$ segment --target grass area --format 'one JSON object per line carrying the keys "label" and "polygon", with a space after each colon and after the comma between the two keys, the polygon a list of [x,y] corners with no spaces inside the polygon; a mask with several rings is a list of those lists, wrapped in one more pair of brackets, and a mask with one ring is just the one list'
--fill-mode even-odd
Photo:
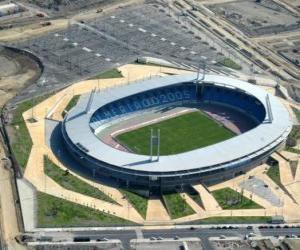
{"label": "grass area", "polygon": [[103,213],[91,208],[86,207],[66,200],[49,195],[44,193],[38,192],[37,194],[38,214],[37,212],[38,223],[38,227],[83,227],[100,226],[133,225],[134,223],[115,216]]}
{"label": "grass area", "polygon": [[211,217],[195,221],[191,222],[188,223],[190,224],[252,224],[265,223],[269,223],[272,219],[272,217],[268,216],[233,216],[229,217]]}
{"label": "grass area", "polygon": [[160,149],[160,154],[165,155],[176,154],[192,150],[214,144],[226,140],[235,136],[234,133],[222,126],[201,112],[197,111],[166,120],[161,122],[140,128],[117,136],[117,140],[126,147],[136,153],[141,154],[148,155],[150,146],[150,134],[151,128],[156,129],[160,129],[161,142]]}
{"label": "grass area", "polygon": [[286,148],[285,149],[285,150],[293,153],[300,154],[300,149],[288,147]]}
{"label": "grass area", "polygon": [[143,218],[146,218],[147,208],[148,203],[148,199],[140,195],[127,190],[122,189],[120,190],[136,210],[140,213]]}
{"label": "grass area", "polygon": [[62,169],[55,164],[46,156],[44,156],[44,170],[46,174],[47,175],[60,185],[65,188],[72,191],[86,195],[92,197],[109,202],[117,204],[113,199],[108,196],[98,189],[83,181],[78,178],[67,171],[62,170]]}
{"label": "grass area", "polygon": [[230,188],[224,188],[222,189],[216,190],[211,192],[214,197],[219,204],[222,208],[223,209],[255,209],[264,208],[253,201],[243,196],[239,193],[235,191]]}
{"label": "grass area", "polygon": [[180,195],[179,193],[171,193],[169,194],[164,194],[163,197],[164,201],[168,211],[171,218],[174,219],[182,217],[196,213],[194,211],[186,202]]}
{"label": "grass area", "polygon": [[225,59],[219,62],[218,64],[219,64],[226,67],[231,68],[235,70],[241,70],[242,68],[241,66],[229,58],[225,58]]}
{"label": "grass area", "polygon": [[115,78],[119,78],[123,77],[122,72],[115,68],[110,70],[109,70],[105,72],[99,74],[89,79],[92,79],[90,80],[95,79],[106,79]]}
{"label": "grass area", "polygon": [[192,193],[194,194],[189,193],[188,195],[200,206],[203,207],[203,203],[201,198],[199,194],[197,193]]}
{"label": "grass area", "polygon": [[280,172],[278,163],[278,161],[276,165],[276,163],[271,165],[266,174],[279,186],[281,186],[280,176]]}
{"label": "grass area", "polygon": [[79,100],[80,96],[81,95],[74,95],[66,107],[62,114],[63,118],[66,114],[66,112],[70,111],[72,108],[76,106]]}
{"label": "grass area", "polygon": [[293,147],[297,145],[297,143],[300,139],[300,125],[294,125],[292,128],[292,129],[289,135],[288,136],[286,145],[288,146],[286,147]]}
{"label": "grass area", "polygon": [[[43,96],[37,97],[30,100],[25,101],[17,105],[16,109],[12,111],[13,118],[11,124],[10,124],[13,129],[13,134],[11,137],[11,147],[16,159],[21,167],[24,169],[26,166],[30,153],[32,146],[32,140],[22,115],[23,113],[44,100],[48,98],[52,94],[48,94]],[[34,108],[33,110],[33,116],[34,114]]]}
{"label": "grass area", "polygon": [[289,137],[291,137],[297,140],[300,139],[300,126],[298,125],[294,125],[296,126],[293,126],[291,131],[289,135]]}
{"label": "grass area", "polygon": [[299,123],[300,121],[300,110],[296,109],[298,108],[292,107],[291,107],[293,111],[294,112],[296,117],[298,121]]}

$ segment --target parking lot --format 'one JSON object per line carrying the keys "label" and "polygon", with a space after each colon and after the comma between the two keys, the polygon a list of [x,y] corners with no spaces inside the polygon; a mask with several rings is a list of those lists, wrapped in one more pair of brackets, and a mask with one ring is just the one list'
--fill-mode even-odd
{"label": "parking lot", "polygon": [[11,45],[32,52],[40,58],[44,66],[44,72],[43,76],[36,85],[31,86],[21,93],[15,100],[20,100],[47,90],[58,88],[64,85],[84,79],[118,66],[135,61],[139,56],[150,56],[164,59],[197,68],[200,61],[204,61],[209,65],[213,65],[225,58],[224,53],[219,45],[213,43],[199,30],[188,28],[184,20],[179,15],[177,19],[168,15],[162,6],[148,4],[146,5],[131,6],[117,10],[114,15],[106,14],[88,23],[82,22],[70,22],[68,29],[63,31],[52,33],[23,42],[12,43]]}

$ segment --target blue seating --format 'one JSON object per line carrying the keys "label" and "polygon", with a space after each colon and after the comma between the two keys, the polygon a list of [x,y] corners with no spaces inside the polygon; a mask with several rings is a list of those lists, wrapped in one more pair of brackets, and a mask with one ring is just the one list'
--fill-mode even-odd
{"label": "blue seating", "polygon": [[[157,89],[152,90],[126,97],[104,106],[95,112],[95,113],[91,119],[91,127],[95,129],[98,125],[129,113],[132,113],[141,110],[181,101],[188,101],[197,100],[196,89],[195,85],[190,84],[190,85],[183,84],[174,86]],[[265,114],[265,108],[253,98],[245,93],[235,91],[231,89],[227,89],[217,86],[209,85],[211,86],[205,86],[201,100],[222,103],[242,109],[247,113],[256,117],[259,121],[263,121]]]}

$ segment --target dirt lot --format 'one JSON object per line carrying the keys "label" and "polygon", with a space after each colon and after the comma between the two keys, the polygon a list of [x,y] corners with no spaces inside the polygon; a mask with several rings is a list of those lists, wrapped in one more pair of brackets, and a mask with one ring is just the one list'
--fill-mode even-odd
{"label": "dirt lot", "polygon": [[17,94],[19,90],[38,79],[41,73],[41,71],[37,63],[32,59],[24,55],[14,52],[9,49],[4,48],[0,46],[0,107],[4,105],[8,100]]}
{"label": "dirt lot", "polygon": [[283,7],[275,2],[270,0],[261,0],[261,2],[259,3],[252,1],[241,1],[227,2],[214,5],[209,5],[210,9],[219,15],[223,17],[247,34],[254,37],[269,34],[276,34],[282,32],[290,31],[299,29],[298,16]]}

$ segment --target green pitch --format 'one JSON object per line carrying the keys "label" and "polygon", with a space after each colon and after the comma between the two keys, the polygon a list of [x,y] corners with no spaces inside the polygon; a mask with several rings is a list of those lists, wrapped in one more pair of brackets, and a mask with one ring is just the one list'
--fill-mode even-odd
{"label": "green pitch", "polygon": [[[201,112],[196,111],[160,122],[158,123],[143,127],[117,136],[116,138],[118,142],[125,146],[133,152],[145,155],[149,155],[150,141],[150,132],[151,128],[160,129],[160,135],[161,139],[160,152],[161,155],[168,155],[181,153],[210,145],[232,138],[235,134]],[[153,152],[156,152],[155,147]]]}

